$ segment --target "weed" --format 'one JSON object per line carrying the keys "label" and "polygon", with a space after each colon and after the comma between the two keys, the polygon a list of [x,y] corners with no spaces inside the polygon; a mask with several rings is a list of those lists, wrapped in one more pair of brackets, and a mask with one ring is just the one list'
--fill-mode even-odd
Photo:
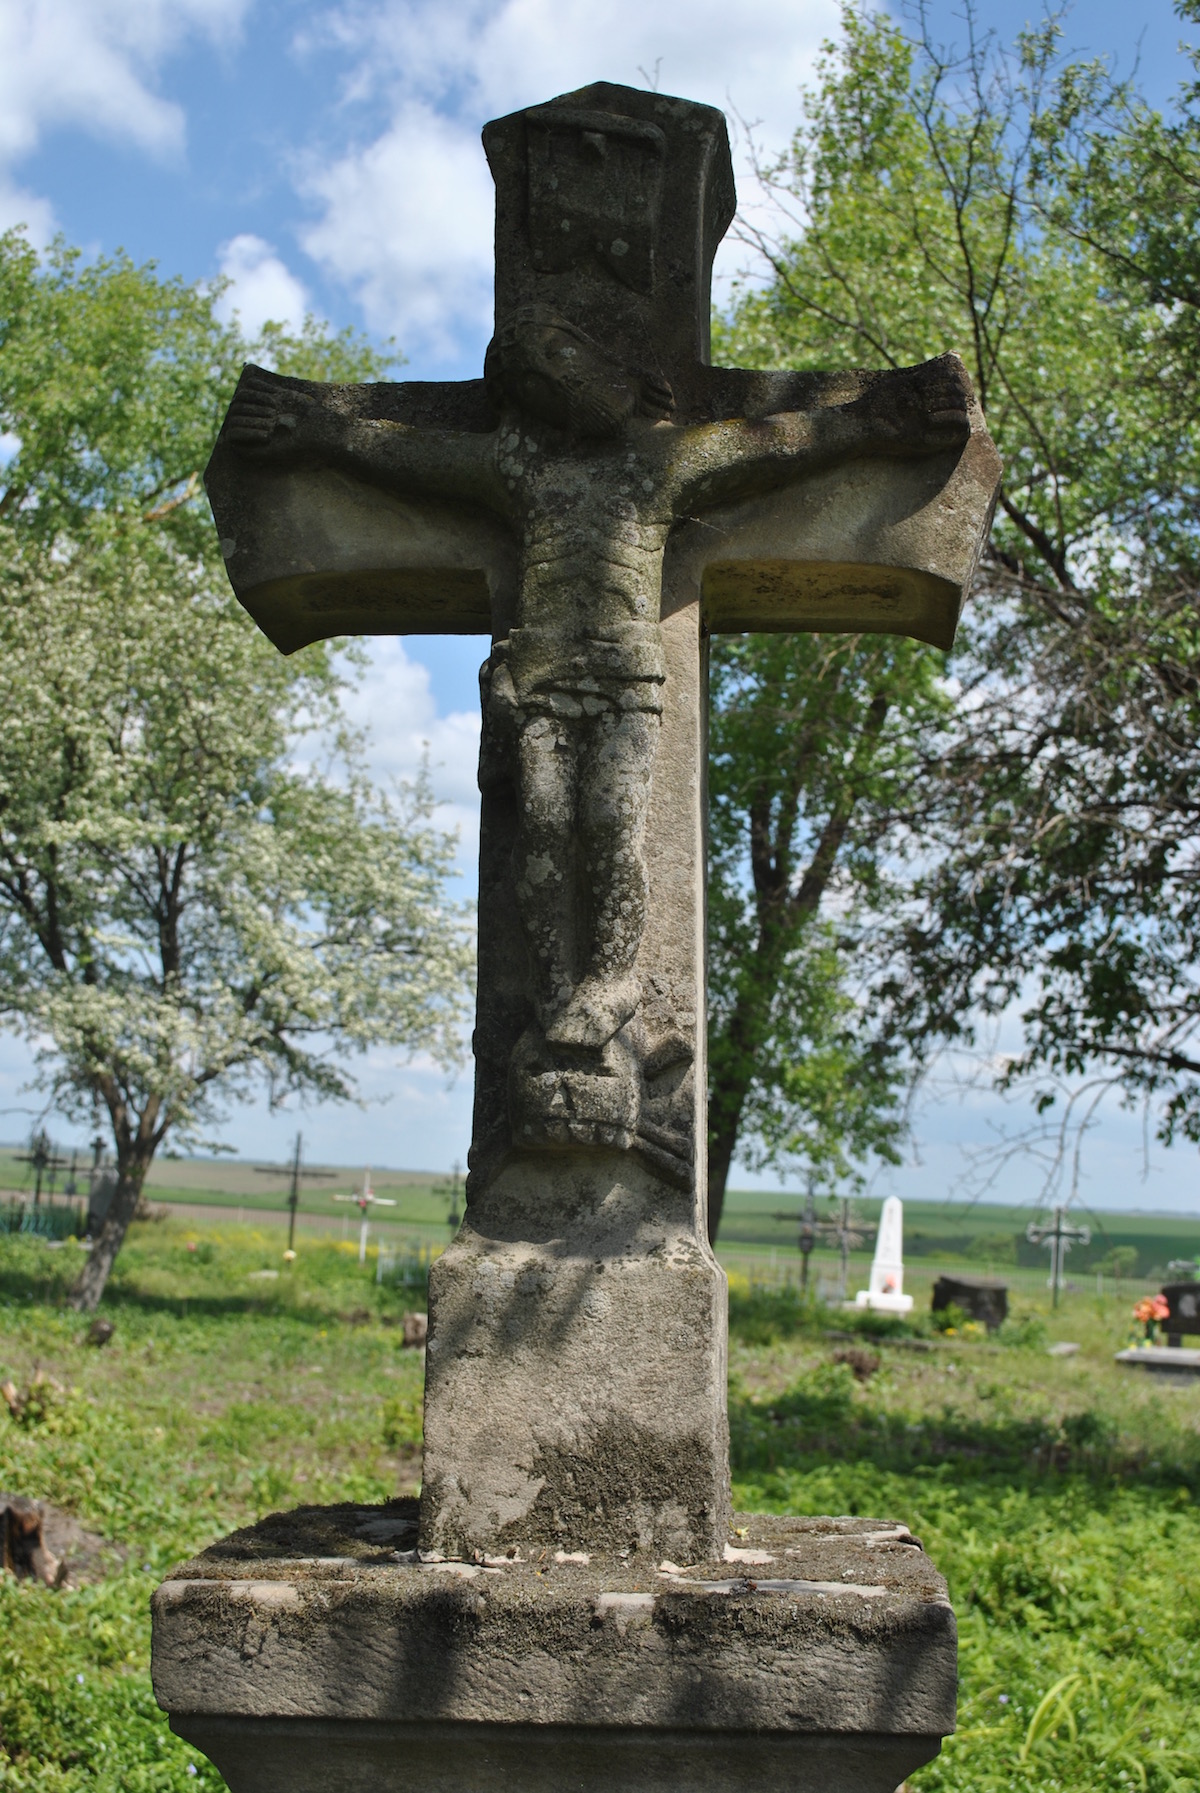
{"label": "weed", "polygon": [[1009,1316],[1000,1327],[997,1336],[999,1342],[1015,1348],[1036,1351],[1045,1349],[1048,1336],[1046,1323],[1043,1317],[1032,1312]]}
{"label": "weed", "polygon": [[858,1382],[867,1382],[880,1368],[881,1360],[878,1353],[862,1346],[851,1346],[834,1352],[832,1361],[836,1365],[842,1365],[848,1368]]}
{"label": "weed", "polygon": [[815,1333],[826,1321],[826,1310],[793,1284],[771,1287],[750,1283],[744,1278],[731,1273],[729,1280],[729,1328],[748,1344],[765,1345],[806,1332]]}

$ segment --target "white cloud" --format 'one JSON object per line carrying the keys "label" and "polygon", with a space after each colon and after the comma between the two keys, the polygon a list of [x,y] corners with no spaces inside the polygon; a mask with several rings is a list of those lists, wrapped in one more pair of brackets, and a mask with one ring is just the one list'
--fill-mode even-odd
{"label": "white cloud", "polygon": [[490,313],[493,188],[479,142],[456,121],[437,115],[421,101],[407,105],[386,132],[364,150],[347,155],[327,168],[309,172],[305,189],[322,206],[322,217],[300,237],[306,251],[338,278],[355,288],[370,326],[383,334],[397,334],[406,350],[414,343],[438,358],[451,355],[459,331],[487,330]]}
{"label": "white cloud", "polygon": [[39,250],[45,247],[55,234],[56,222],[53,207],[47,200],[30,192],[8,179],[0,165],[0,233],[23,226],[31,243]]}
{"label": "white cloud", "polygon": [[250,0],[0,0],[0,168],[33,151],[45,129],[68,124],[160,154],[177,154],[183,146],[186,125],[181,108],[153,91],[151,82],[162,59],[195,33],[221,41],[235,33]]}
{"label": "white cloud", "polygon": [[524,0],[378,0],[376,5],[344,7],[327,15],[326,30],[344,49],[360,53],[354,93],[393,87],[481,125],[487,117],[599,79],[643,86],[648,75],[661,90],[735,109],[751,119],[761,119],[781,141],[795,124],[797,88],[808,78],[819,41],[837,31],[840,10],[833,0],[812,0],[802,9],[791,0],[744,0],[736,10],[720,0]]}
{"label": "white cloud", "polygon": [[218,253],[220,274],[232,284],[222,295],[215,308],[222,322],[231,322],[236,315],[245,334],[253,335],[267,322],[283,323],[298,331],[311,308],[306,289],[276,254],[272,245],[252,234],[240,234],[222,246]]}
{"label": "white cloud", "polygon": [[[598,79],[645,85],[717,105],[754,125],[761,145],[782,149],[798,121],[798,89],[811,75],[816,48],[839,27],[836,0],[813,0],[802,9],[792,0],[745,0],[735,9],[722,0],[486,0],[378,0],[335,9],[304,42],[313,53],[335,46],[353,65],[342,96],[348,109],[366,101],[387,106],[392,120],[380,135],[306,178],[305,190],[322,208],[303,245],[332,273],[358,293],[373,327],[394,332],[407,352],[448,360],[453,343],[487,332],[492,260],[492,188],[478,139],[485,120]],[[728,276],[745,254],[731,244],[718,263]],[[754,196],[744,157],[740,180],[744,204]]]}

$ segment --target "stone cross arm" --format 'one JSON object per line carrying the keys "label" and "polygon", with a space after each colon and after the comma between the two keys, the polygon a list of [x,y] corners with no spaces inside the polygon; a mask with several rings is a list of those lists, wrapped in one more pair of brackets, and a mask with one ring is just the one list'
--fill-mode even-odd
{"label": "stone cross arm", "polygon": [[[270,639],[285,653],[337,634],[492,633],[494,600],[510,588],[515,568],[514,543],[501,521],[478,504],[454,496],[466,487],[471,443],[484,444],[490,423],[482,382],[333,387],[246,370],[238,396],[253,403],[269,387],[272,393],[271,429],[278,439],[275,454],[256,456],[252,418],[242,418],[241,441],[224,429],[206,471],[205,482],[231,584],[239,599]],[[333,438],[389,425],[420,432],[428,478],[404,494],[345,472],[337,464]],[[330,450],[322,455],[311,440],[306,455],[280,451],[295,419],[322,419]],[[447,491],[437,492],[437,439],[467,450],[445,468]]]}
{"label": "stone cross arm", "polygon": [[[897,633],[949,648],[994,501],[999,462],[955,357],[894,373],[790,374],[707,368],[708,417],[647,428],[666,437],[677,496],[668,557],[685,560],[707,632],[846,630]],[[243,604],[284,652],[339,633],[504,633],[513,613],[520,543],[495,457],[496,435],[481,382],[330,388],[248,369],[205,477],[232,584]],[[959,386],[966,416],[930,413],[920,399]]]}

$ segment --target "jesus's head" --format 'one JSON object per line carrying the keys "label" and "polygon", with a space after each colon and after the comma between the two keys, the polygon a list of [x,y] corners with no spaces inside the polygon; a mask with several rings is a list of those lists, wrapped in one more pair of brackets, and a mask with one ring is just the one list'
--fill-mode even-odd
{"label": "jesus's head", "polygon": [[560,429],[586,437],[618,436],[633,416],[666,417],[674,407],[669,388],[662,379],[622,367],[583,331],[545,306],[532,305],[519,309],[488,347],[484,371],[489,396],[498,412],[511,407]]}

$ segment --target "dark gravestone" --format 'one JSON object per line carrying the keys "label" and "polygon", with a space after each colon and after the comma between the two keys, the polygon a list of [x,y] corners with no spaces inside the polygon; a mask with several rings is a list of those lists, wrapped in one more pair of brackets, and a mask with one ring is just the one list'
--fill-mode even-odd
{"label": "dark gravestone", "polygon": [[1169,1346],[1181,1346],[1183,1334],[1200,1334],[1200,1282],[1188,1281],[1165,1284],[1162,1293],[1168,1304],[1169,1316],[1164,1324]]}
{"label": "dark gravestone", "polygon": [[93,1239],[97,1237],[106,1217],[116,1191],[116,1172],[106,1168],[95,1177],[90,1191],[86,1224],[87,1235]]}
{"label": "dark gravestone", "polygon": [[933,1288],[932,1307],[934,1312],[943,1311],[952,1306],[959,1308],[969,1318],[985,1325],[990,1333],[996,1331],[1006,1318],[1008,1309],[1008,1290],[1003,1284],[971,1277],[942,1275],[938,1278]]}

